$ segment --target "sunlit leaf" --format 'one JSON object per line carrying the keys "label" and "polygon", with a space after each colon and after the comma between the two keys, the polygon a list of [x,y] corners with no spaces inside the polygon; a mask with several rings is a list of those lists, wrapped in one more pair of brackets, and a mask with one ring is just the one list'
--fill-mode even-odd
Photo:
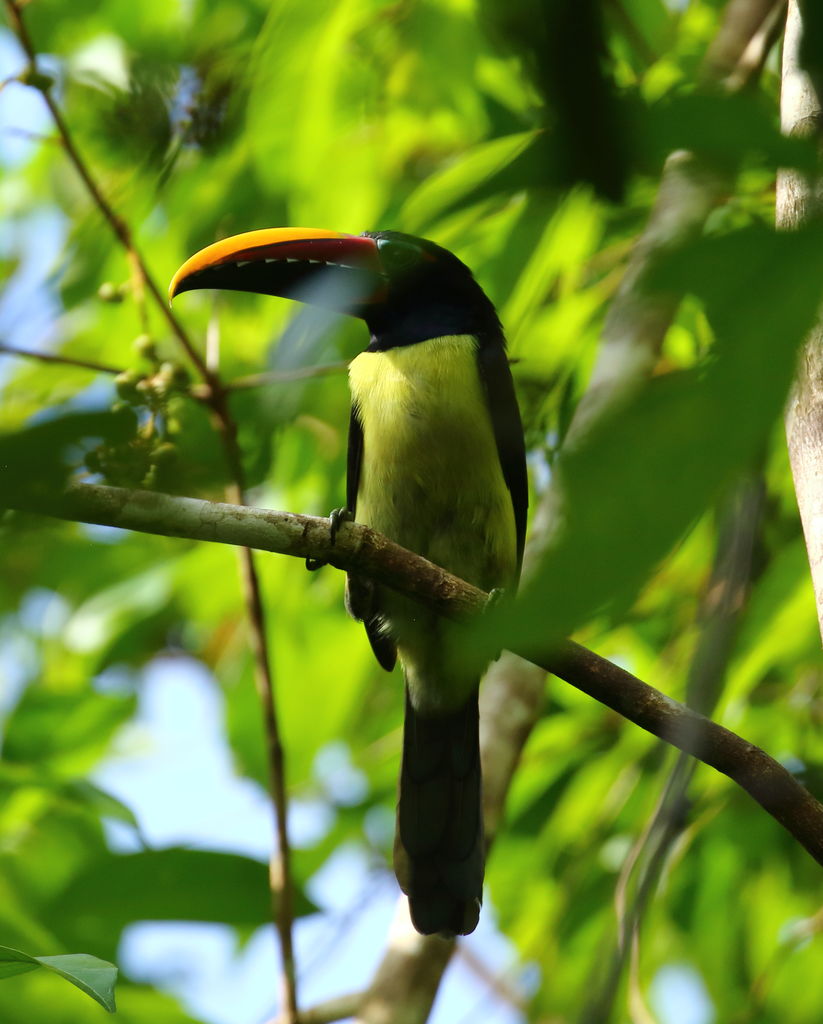
{"label": "sunlit leaf", "polygon": [[702,297],[717,338],[716,350],[699,370],[681,372],[655,379],[631,402],[598,428],[557,467],[565,490],[565,530],[523,592],[523,609],[509,627],[518,641],[545,642],[547,629],[565,634],[605,607],[625,609],[655,564],[666,554],[727,480],[748,468],[764,446],[786,397],[798,347],[815,314],[820,295],[819,279],[807,273],[809,265],[820,265],[820,247],[816,232],[787,236],[754,230],[702,242],[674,261],[664,276],[676,273]]}
{"label": "sunlit leaf", "polygon": [[[168,848],[131,854],[107,855],[92,862],[59,894],[46,911],[47,919],[63,921],[61,935],[105,951],[112,947],[122,928],[135,921],[191,921],[218,922],[238,927],[257,927],[272,920],[267,865],[239,855],[211,851]],[[298,917],[313,913],[316,908],[303,893],[297,892],[294,911]]]}
{"label": "sunlit leaf", "polygon": [[114,987],[117,975],[117,969],[114,965],[87,954],[70,954],[51,956],[34,956],[6,947],[0,947],[0,978],[6,977],[43,967],[62,977],[83,991],[111,1013],[115,1013]]}

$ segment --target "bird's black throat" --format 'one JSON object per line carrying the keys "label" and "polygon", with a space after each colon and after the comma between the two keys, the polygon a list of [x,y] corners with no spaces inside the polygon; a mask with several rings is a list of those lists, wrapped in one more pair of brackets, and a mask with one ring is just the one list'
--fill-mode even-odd
{"label": "bird's black throat", "polygon": [[418,265],[398,278],[389,279],[385,296],[381,302],[363,309],[360,314],[366,322],[372,338],[369,349],[377,351],[414,344],[438,337],[461,335],[472,335],[484,341],[503,343],[502,328],[494,306],[474,279],[467,267],[445,250],[439,250],[444,256]]}

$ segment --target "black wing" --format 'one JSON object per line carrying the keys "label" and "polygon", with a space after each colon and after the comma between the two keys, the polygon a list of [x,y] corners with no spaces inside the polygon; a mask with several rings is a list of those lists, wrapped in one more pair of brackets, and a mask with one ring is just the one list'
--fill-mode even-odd
{"label": "black wing", "polygon": [[354,404],[351,410],[349,427],[347,459],[346,502],[347,509],[354,518],[356,515],[356,503],[359,484],[363,449],[363,430]]}
{"label": "black wing", "polygon": [[[348,574],[346,588],[346,607],[352,617],[363,622],[370,644],[379,664],[388,671],[392,670],[396,662],[397,652],[395,643],[383,630],[382,619],[378,605],[378,591],[373,582]],[[364,439],[362,427],[354,405],[351,411],[348,442],[347,465],[346,505],[349,512],[356,518],[356,506],[361,470]]]}
{"label": "black wing", "polygon": [[528,485],[523,428],[505,348],[501,340],[494,339],[479,346],[477,354],[479,372],[485,390],[503,476],[511,495],[516,529],[517,569],[518,579],[522,562],[525,539],[528,503]]}

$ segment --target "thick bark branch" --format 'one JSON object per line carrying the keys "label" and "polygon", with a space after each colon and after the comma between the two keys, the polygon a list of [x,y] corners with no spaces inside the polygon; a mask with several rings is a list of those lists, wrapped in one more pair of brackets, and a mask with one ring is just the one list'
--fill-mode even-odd
{"label": "thick bark branch", "polygon": [[[813,582],[821,634],[823,638],[823,320],[818,320],[801,354],[796,384],[787,409],[786,428],[791,465]],[[823,111],[812,81],[799,64],[798,53],[802,30],[797,0],[790,0],[784,47],[781,116],[783,131],[790,135],[816,136],[823,141]],[[791,229],[823,213],[823,184],[786,169],[778,177],[776,216],[778,227]]]}
{"label": "thick bark branch", "polygon": [[401,548],[377,532],[359,524],[342,523],[334,545],[330,539],[329,519],[153,492],[98,485],[76,485],[61,494],[52,492],[6,494],[0,497],[0,507],[30,511],[67,520],[121,528],[158,535],[221,543],[306,558],[310,557],[347,571],[356,572],[394,587],[423,602],[446,617],[468,620],[485,604],[486,594],[447,574],[428,561]]}
{"label": "thick bark branch", "polygon": [[764,28],[768,29],[769,22],[775,9],[784,5],[773,0],[730,0],[719,31],[709,47],[703,65],[703,78],[710,82],[736,86],[741,63],[745,61],[751,42],[759,37]]}
{"label": "thick bark branch", "polygon": [[[360,524],[344,523],[332,545],[327,519],[96,485],[77,485],[63,496],[6,497],[7,506],[65,518],[162,535],[218,542],[326,561],[340,569],[369,577],[427,604],[448,618],[466,622],[485,610],[488,595]],[[569,640],[544,651],[516,652],[591,696],[649,732],[731,777],[782,825],[823,865],[823,807],[785,768],[758,747],[658,691],[607,660]]]}
{"label": "thick bark branch", "polygon": [[397,903],[385,953],[368,989],[364,995],[356,1017],[358,1024],[415,1024],[428,1018],[443,973],[455,947],[455,940],[420,935],[413,929],[409,917],[406,899],[402,898]]}
{"label": "thick bark branch", "polygon": [[699,236],[708,216],[720,200],[728,183],[692,153],[682,150],[671,154],[666,161],[657,196],[646,227],[632,250],[623,278],[606,316],[597,359],[586,391],[577,408],[563,446],[565,450],[583,440],[593,424],[616,406],[629,400],[649,377],[659,357],[662,343],[682,298],[682,294],[662,291],[649,283],[661,259]]}

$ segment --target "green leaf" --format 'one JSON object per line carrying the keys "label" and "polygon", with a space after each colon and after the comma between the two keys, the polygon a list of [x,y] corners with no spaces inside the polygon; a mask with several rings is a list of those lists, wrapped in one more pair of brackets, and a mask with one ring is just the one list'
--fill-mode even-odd
{"label": "green leaf", "polygon": [[554,471],[563,477],[566,528],[524,588],[517,614],[509,613],[507,638],[521,643],[536,642],[544,649],[547,622],[558,635],[568,634],[604,609],[618,615],[633,601],[652,570],[735,474],[748,468],[763,450],[786,396],[793,373],[797,348],[815,317],[823,274],[823,249],[816,229],[791,235],[751,228],[721,238],[705,239],[675,256],[660,273],[657,286],[691,291],[701,298],[717,338],[712,353],[694,370],[671,373],[651,380],[628,405],[599,422],[580,446],[565,456]]}
{"label": "green leaf", "polygon": [[90,996],[109,1012],[114,1013],[116,1009],[114,991],[118,970],[115,965],[88,954],[70,954],[38,957],[4,946],[0,946],[0,979],[43,967],[64,978]]}
{"label": "green leaf", "polygon": [[483,15],[496,32],[519,57],[545,102],[547,119],[552,129],[560,182],[569,187],[581,182],[590,184],[603,196],[618,201],[622,198],[627,170],[627,134],[623,132],[615,83],[608,66],[600,57],[605,49],[604,28],[601,7],[595,0],[554,0],[550,4],[524,0],[502,4],[486,1],[480,5]]}
{"label": "green leaf", "polygon": [[[168,848],[125,855],[107,854],[87,864],[45,911],[46,920],[61,922],[60,936],[63,941],[90,943],[104,952],[115,948],[120,931],[134,921],[194,921],[223,923],[236,927],[256,927],[271,921],[271,898],[266,864],[237,854],[179,848]],[[299,889],[295,901],[295,915],[302,916],[312,913],[317,909]]]}
{"label": "green leaf", "polygon": [[781,134],[771,110],[752,94],[697,94],[666,97],[641,114],[641,128],[648,133],[646,140],[660,160],[676,149],[687,149],[728,168],[735,168],[745,156],[769,167],[792,166],[812,172],[816,165],[816,150],[810,139],[790,138]]}
{"label": "green leaf", "polygon": [[500,193],[512,194],[524,188],[545,185],[547,178],[546,168],[551,159],[545,133],[523,132],[479,144],[471,149],[460,159],[427,178],[409,198],[401,211],[404,223],[412,231],[423,230],[437,218],[482,201]]}
{"label": "green leaf", "polygon": [[0,434],[0,504],[4,493],[46,485],[53,491],[58,489],[73,465],[82,459],[81,444],[90,439],[102,439],[110,443],[126,441],[132,437],[136,428],[136,416],[130,408],[113,413],[108,411],[53,414],[47,419],[17,432]]}
{"label": "green leaf", "polygon": [[10,763],[7,756],[4,761],[0,761],[0,795],[4,789],[12,792],[17,788],[40,788],[70,807],[86,810],[97,817],[117,820],[139,831],[139,824],[132,810],[119,800],[87,779],[74,777],[66,779],[50,765],[46,768],[26,763]]}
{"label": "green leaf", "polygon": [[134,712],[136,705],[135,697],[99,693],[90,689],[79,693],[58,693],[41,686],[29,686],[6,723],[3,752],[5,761],[19,764],[53,762],[86,757],[93,761],[107,745],[112,735]]}
{"label": "green leaf", "polygon": [[[375,139],[358,132],[360,103],[368,102],[377,82],[375,71],[367,61],[349,61],[353,38],[368,24],[369,5],[361,0],[342,0],[330,9],[326,18],[317,18],[314,11],[292,0],[280,0],[270,5],[267,21],[257,40],[252,68],[249,107],[249,139],[255,168],[269,188],[290,185],[293,214],[299,219],[316,217],[317,222],[337,223],[346,215],[350,226],[371,224],[381,203],[381,189],[378,183],[380,150]],[[335,190],[323,187],[329,165],[335,167]],[[285,119],[276,112],[289,108],[293,115]],[[314,72],[308,77],[302,71],[309,64]],[[283,38],[289,38],[289,46],[283,47]],[[347,216],[341,209],[341,204],[348,208]]]}
{"label": "green leaf", "polygon": [[9,977],[37,969],[40,965],[36,958],[17,950],[7,947],[0,947],[0,978]]}

